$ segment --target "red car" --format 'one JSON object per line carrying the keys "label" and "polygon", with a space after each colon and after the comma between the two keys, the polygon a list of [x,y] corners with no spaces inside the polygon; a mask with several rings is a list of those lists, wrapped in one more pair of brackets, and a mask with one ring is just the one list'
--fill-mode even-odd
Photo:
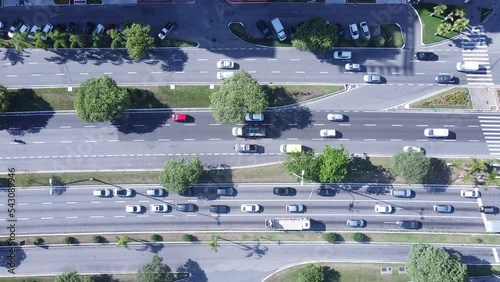
{"label": "red car", "polygon": [[174,114],[173,117],[173,121],[178,122],[186,122],[187,120],[187,115],[185,114]]}

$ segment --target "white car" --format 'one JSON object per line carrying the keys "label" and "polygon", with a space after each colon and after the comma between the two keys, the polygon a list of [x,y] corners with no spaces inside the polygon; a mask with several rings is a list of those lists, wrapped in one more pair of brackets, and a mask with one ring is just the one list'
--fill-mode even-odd
{"label": "white car", "polygon": [[158,197],[162,197],[164,195],[165,191],[165,190],[161,188],[157,188],[155,189],[149,189],[146,191],[146,195],[149,196]]}
{"label": "white car", "polygon": [[20,33],[24,33],[29,32],[30,28],[30,26],[26,24],[24,24],[20,27],[19,32]]}
{"label": "white car", "polygon": [[352,54],[351,51],[334,51],[333,55],[334,59],[341,60],[350,60],[352,58]]}
{"label": "white car", "polygon": [[256,204],[245,204],[241,205],[241,211],[243,212],[256,213],[260,211],[260,206]]}
{"label": "white car", "polygon": [[392,213],[394,209],[391,205],[375,205],[375,212],[382,213]]}
{"label": "white car", "polygon": [[361,30],[363,35],[366,40],[370,40],[371,37],[368,25],[367,25],[366,21],[364,21],[360,23]]}
{"label": "white car", "polygon": [[361,71],[361,66],[360,64],[348,63],[346,64],[345,65],[345,70],[350,71],[356,72],[357,71]]}
{"label": "white car", "polygon": [[98,24],[94,30],[93,33],[97,35],[99,35],[103,33],[105,29],[105,28],[102,24]]}
{"label": "white car", "polygon": [[444,128],[428,128],[424,130],[424,135],[427,137],[435,138],[442,137],[448,137],[449,135],[449,130]]}
{"label": "white car", "polygon": [[421,153],[425,153],[424,149],[420,147],[416,146],[404,146],[403,149],[404,152],[408,152],[412,151]]}
{"label": "white car", "polygon": [[111,194],[111,190],[109,189],[97,189],[93,191],[93,195],[99,197],[109,197]]}
{"label": "white car", "polygon": [[475,190],[461,190],[460,192],[460,196],[466,198],[479,198],[480,196],[480,195],[479,191]]}
{"label": "white car", "polygon": [[360,36],[359,30],[356,23],[351,23],[353,24],[349,24],[349,28],[352,39],[355,40],[359,39],[359,35]]}
{"label": "white car", "polygon": [[217,62],[217,68],[222,69],[233,69],[234,67],[234,62],[229,60],[221,60]]}
{"label": "white car", "polygon": [[168,205],[164,204],[151,204],[150,207],[150,211],[153,212],[160,213],[164,213],[169,211],[169,209]]}
{"label": "white car", "polygon": [[47,23],[43,29],[42,31],[43,33],[42,37],[41,35],[42,40],[47,40],[47,37],[50,32],[52,32],[54,27],[49,23]]}
{"label": "white car", "polygon": [[363,80],[368,83],[380,83],[382,79],[380,75],[376,74],[367,74],[369,75],[364,75]]}
{"label": "white car", "polygon": [[158,35],[158,38],[159,36],[160,40],[164,40],[170,32],[174,27],[175,26],[175,22],[173,21],[169,21],[162,29]]}
{"label": "white car", "polygon": [[234,74],[234,72],[218,72],[217,75],[217,79],[222,80],[232,77]]}
{"label": "white car", "polygon": [[138,213],[142,211],[142,206],[140,205],[127,205],[126,208],[126,212],[131,213]]}
{"label": "white car", "polygon": [[34,25],[31,29],[29,34],[28,37],[29,39],[34,40],[35,38],[35,34],[42,29],[41,28],[39,25]]}
{"label": "white car", "polygon": [[343,121],[344,119],[345,118],[343,114],[328,114],[327,117],[328,120],[331,121]]}
{"label": "white car", "polygon": [[133,192],[132,189],[127,188],[123,189],[115,188],[113,192],[114,196],[123,197],[131,197]]}
{"label": "white car", "polygon": [[336,130],[330,129],[324,129],[320,130],[320,136],[323,137],[335,137],[336,135]]}

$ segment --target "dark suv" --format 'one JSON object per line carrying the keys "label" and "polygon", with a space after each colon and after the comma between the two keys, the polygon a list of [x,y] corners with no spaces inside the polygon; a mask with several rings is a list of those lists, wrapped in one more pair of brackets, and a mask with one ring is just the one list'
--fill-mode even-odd
{"label": "dark suv", "polygon": [[67,27],[66,29],[66,33],[71,34],[76,33],[76,29],[77,25],[74,22],[70,22]]}
{"label": "dark suv", "polygon": [[260,19],[256,24],[258,29],[259,29],[262,34],[263,34],[264,38],[268,38],[272,37],[272,33],[268,26],[264,20]]}
{"label": "dark suv", "polygon": [[83,32],[89,34],[90,34],[94,31],[96,26],[94,26],[96,25],[90,22],[87,22],[83,29]]}
{"label": "dark suv", "polygon": [[480,212],[487,214],[497,214],[498,212],[498,208],[494,206],[481,206],[480,208]]}
{"label": "dark suv", "polygon": [[273,191],[274,194],[280,196],[293,196],[295,193],[295,189],[290,187],[275,187]]}

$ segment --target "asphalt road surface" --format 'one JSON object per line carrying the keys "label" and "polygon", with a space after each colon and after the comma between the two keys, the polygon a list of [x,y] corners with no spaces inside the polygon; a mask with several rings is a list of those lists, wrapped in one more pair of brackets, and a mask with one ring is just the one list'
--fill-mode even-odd
{"label": "asphalt road surface", "polygon": [[[333,185],[338,193],[333,197],[323,197],[316,195],[317,185],[288,185],[229,184],[220,186],[203,185],[197,188],[196,197],[186,197],[171,193],[165,197],[156,197],[146,196],[146,189],[151,185],[115,185],[119,187],[130,187],[135,190],[133,197],[127,198],[114,197],[100,198],[92,195],[93,188],[115,188],[111,186],[74,186],[54,188],[51,195],[48,188],[32,189],[17,189],[16,202],[17,234],[40,234],[131,231],[173,231],[178,230],[265,231],[264,219],[272,217],[308,217],[313,219],[311,230],[355,230],[346,226],[346,219],[366,219],[367,225],[361,230],[382,231],[396,231],[401,230],[396,222],[402,220],[417,220],[422,222],[422,231],[475,232],[484,232],[484,221],[498,219],[499,215],[486,215],[479,213],[479,206],[497,204],[494,200],[500,196],[500,191],[492,189],[483,191],[480,200],[459,197],[459,190],[465,187],[429,186],[412,186],[414,194],[410,199],[395,198],[389,194],[390,185],[361,184]],[[296,196],[273,196],[273,187],[296,187]],[[176,204],[191,203],[197,205],[197,212],[186,213],[175,211]],[[216,187],[234,187],[237,192],[233,197],[216,196]],[[434,204],[451,204],[454,208],[453,213],[445,214],[433,212]],[[243,204],[257,204],[261,206],[262,211],[255,214],[242,212],[239,207]],[[285,206],[291,204],[302,204],[306,206],[305,213],[291,214],[286,212]],[[209,211],[209,205],[227,205],[231,211],[226,214],[214,214]],[[167,204],[171,209],[166,213],[154,213],[149,210],[150,204]],[[389,214],[379,214],[374,211],[374,205],[392,205],[395,211]],[[125,205],[140,205],[144,208],[140,214],[125,213]],[[7,225],[9,218],[8,213],[0,214],[0,221]],[[8,229],[0,229],[0,234],[8,234]],[[0,206],[7,206],[7,199]],[[405,185],[396,188],[407,188]]]}
{"label": "asphalt road surface", "polygon": [[[0,160],[19,171],[54,171],[116,169],[160,169],[169,157],[186,157],[199,156],[207,166],[223,165],[233,167],[280,161],[283,157],[279,150],[281,144],[301,144],[320,153],[325,145],[338,146],[343,143],[349,153],[358,154],[366,153],[370,156],[389,156],[409,145],[424,147],[427,155],[433,157],[488,157],[499,153],[497,137],[500,116],[485,114],[477,114],[385,112],[342,112],[348,117],[345,122],[331,122],[326,119],[327,114],[334,111],[312,111],[304,107],[296,107],[267,113],[262,126],[266,127],[267,137],[262,139],[245,139],[231,135],[232,126],[217,124],[209,112],[189,111],[191,123],[176,123],[171,121],[169,111],[131,113],[123,120],[111,123],[84,124],[72,113],[21,115],[5,115],[0,117],[0,137],[4,144],[0,150]],[[424,136],[423,131],[427,127],[448,128],[451,133],[448,139],[429,139]],[[259,145],[259,154],[238,154],[233,150],[236,143],[253,143]],[[336,138],[321,138],[319,132],[324,128],[337,130]],[[11,142],[12,139],[21,139],[25,144]]]}
{"label": "asphalt road surface", "polygon": [[[245,243],[235,242],[225,242],[221,239],[221,245],[216,253],[212,252],[206,244],[172,244],[164,245],[159,243],[131,245],[127,248],[117,248],[113,245],[105,246],[96,246],[26,247],[16,253],[19,264],[15,269],[16,275],[55,274],[73,270],[83,273],[133,273],[150,260],[156,254],[164,258],[163,262],[175,270],[193,274],[188,281],[198,282],[215,281],[227,281],[238,276],[238,281],[251,282],[260,281],[283,266],[310,261],[351,262],[399,263],[403,266],[407,259],[410,246],[406,245],[362,244],[342,244],[338,245],[326,244],[301,243],[297,244],[262,242],[258,241]],[[450,252],[459,252],[462,256],[462,262],[469,264],[499,264],[497,248],[490,246],[480,246],[468,247],[447,245],[443,247]],[[0,267],[0,276],[11,276],[5,267]],[[6,254],[8,249],[2,248],[0,254]]]}

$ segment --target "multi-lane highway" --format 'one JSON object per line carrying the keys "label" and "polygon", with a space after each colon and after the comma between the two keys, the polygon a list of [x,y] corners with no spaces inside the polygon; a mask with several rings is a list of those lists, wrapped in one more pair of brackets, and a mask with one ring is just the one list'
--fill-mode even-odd
{"label": "multi-lane highway", "polygon": [[[294,186],[298,193],[292,197],[273,195],[273,187],[285,187],[289,185],[227,184],[238,190],[235,197],[218,197],[215,192],[217,187],[205,185],[198,187],[196,197],[184,197],[171,192],[167,197],[154,197],[146,196],[147,185],[121,186],[134,188],[136,193],[133,197],[127,198],[112,197],[106,198],[99,198],[92,195],[93,188],[114,188],[110,186],[81,187],[73,186],[63,188],[50,195],[48,188],[30,189],[18,189],[16,199],[17,233],[24,234],[135,231],[216,230],[226,231],[247,230],[266,231],[264,220],[269,217],[306,216],[314,220],[312,230],[354,230],[346,225],[346,219],[365,219],[368,223],[364,230],[380,231],[385,230],[400,230],[395,221],[404,220],[417,220],[423,223],[422,231],[480,232],[485,230],[484,221],[496,219],[499,215],[484,215],[479,212],[479,205],[495,205],[494,199],[500,196],[500,190],[482,190],[482,196],[479,200],[461,198],[458,191],[465,187],[427,186],[415,186],[410,188],[416,193],[411,199],[403,199],[389,196],[390,185],[358,184],[334,186],[338,191],[334,197],[323,197],[316,195],[317,185]],[[171,213],[154,213],[149,211],[149,204],[165,203],[173,208]],[[191,213],[183,213],[175,210],[175,204],[192,203],[197,205],[199,211]],[[288,214],[284,208],[289,204],[302,204],[306,206],[306,212],[302,214]],[[441,214],[433,211],[433,204],[450,204],[455,207],[452,214]],[[263,210],[255,214],[245,213],[240,210],[241,204],[259,204]],[[210,205],[227,205],[231,211],[226,214],[214,214],[208,211]],[[396,211],[390,214],[380,214],[375,212],[373,207],[377,205],[392,205]],[[125,205],[143,205],[143,212],[138,214],[125,213]],[[0,222],[6,222],[8,214],[0,215]],[[7,234],[8,230],[1,229],[0,234]],[[1,206],[6,206],[6,201]]]}
{"label": "multi-lane highway", "polygon": [[[421,113],[395,112],[342,112],[349,118],[344,122],[330,122],[326,118],[328,111],[311,111],[303,106],[268,113],[263,125],[268,129],[266,138],[254,140],[235,137],[231,134],[232,126],[218,124],[208,112],[193,111],[188,113],[195,122],[185,124],[172,122],[170,118],[171,112],[165,111],[128,114],[128,121],[110,123],[84,124],[72,113],[0,116],[1,136],[4,143],[0,150],[1,160],[18,171],[49,171],[115,169],[160,169],[168,157],[186,157],[199,156],[206,165],[218,165],[223,164],[234,167],[265,162],[274,162],[284,159],[278,148],[283,143],[298,143],[320,152],[327,145],[336,146],[343,144],[349,152],[357,154],[366,153],[370,156],[389,156],[409,145],[424,147],[428,156],[437,157],[467,157],[471,156],[486,157],[499,152],[497,138],[500,122],[500,116],[487,114]],[[449,139],[431,139],[424,137],[423,130],[428,127],[448,128],[451,134]],[[261,146],[258,154],[235,154],[233,146],[237,143],[254,143]],[[338,130],[337,138],[320,138],[319,131],[326,128]],[[14,138],[22,139],[26,144],[10,142]]]}

